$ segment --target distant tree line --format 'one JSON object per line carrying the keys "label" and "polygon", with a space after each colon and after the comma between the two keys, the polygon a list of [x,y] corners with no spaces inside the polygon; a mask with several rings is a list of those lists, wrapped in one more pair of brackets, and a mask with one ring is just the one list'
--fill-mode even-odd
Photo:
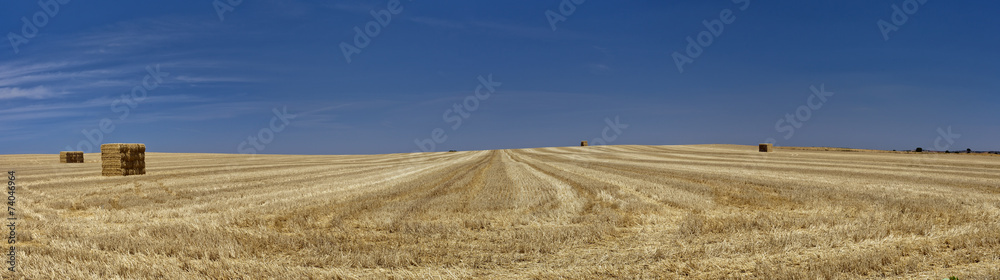
{"label": "distant tree line", "polygon": [[[991,151],[987,152],[980,152],[978,153],[996,154],[1000,154],[1000,151]],[[921,153],[925,150],[921,147],[917,147],[914,151],[918,153]],[[965,153],[971,154],[974,151],[970,148],[969,148],[965,150]],[[961,151],[957,151],[953,152],[945,149],[944,153],[961,153]],[[897,150],[892,150],[895,151]]]}

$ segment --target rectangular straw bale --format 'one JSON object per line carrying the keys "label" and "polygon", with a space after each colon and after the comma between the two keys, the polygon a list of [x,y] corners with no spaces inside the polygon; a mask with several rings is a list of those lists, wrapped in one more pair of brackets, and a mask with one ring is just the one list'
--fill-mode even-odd
{"label": "rectangular straw bale", "polygon": [[70,163],[83,163],[84,161],[84,153],[81,151],[74,151],[72,152],[68,152],[67,155],[67,162]]}
{"label": "rectangular straw bale", "polygon": [[145,169],[102,169],[102,176],[121,176],[138,175],[142,175],[146,174]]}
{"label": "rectangular straw bale", "polygon": [[139,144],[111,143],[113,144],[105,144],[101,146],[102,154],[102,175],[107,176],[119,176],[140,175],[145,174],[145,144]]}
{"label": "rectangular straw bale", "polygon": [[63,163],[83,163],[84,161],[83,152],[81,151],[64,151],[60,152],[60,162]]}
{"label": "rectangular straw bale", "polygon": [[144,153],[129,153],[125,154],[119,153],[107,153],[102,155],[102,161],[144,161],[145,158]]}
{"label": "rectangular straw bale", "polygon": [[111,152],[120,153],[145,153],[146,148],[144,144],[131,144],[114,143],[110,144],[103,144],[101,147],[102,154]]}
{"label": "rectangular straw bale", "polygon": [[773,144],[767,143],[761,143],[763,144],[759,144],[759,151],[761,152],[765,152],[769,153],[770,152],[774,152],[774,148]]}
{"label": "rectangular straw bale", "polygon": [[581,146],[588,146],[588,141],[582,141],[581,144]]}

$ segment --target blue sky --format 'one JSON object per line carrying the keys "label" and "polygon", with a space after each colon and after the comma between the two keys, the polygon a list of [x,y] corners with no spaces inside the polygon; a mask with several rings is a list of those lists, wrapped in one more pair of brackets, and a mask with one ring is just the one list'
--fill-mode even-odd
{"label": "blue sky", "polygon": [[[54,153],[64,150],[96,151],[99,143],[145,143],[152,152],[307,154],[368,154],[410,152],[435,139],[434,150],[470,150],[578,145],[581,140],[601,139],[612,145],[753,144],[771,140],[782,146],[827,146],[884,149],[943,148],[954,150],[1000,150],[1000,82],[1000,21],[996,18],[1000,3],[985,1],[763,1],[749,0],[677,1],[471,1],[401,1],[392,14],[389,1],[250,1],[222,6],[223,18],[212,1],[52,1],[44,8],[34,1],[6,1],[0,11],[0,28],[7,40],[0,44],[0,153]],[[355,46],[356,28],[362,29],[371,22],[379,28],[366,46],[346,60],[341,43]],[[675,54],[688,56],[689,36],[697,43],[703,33],[701,53],[679,71]],[[497,85],[487,98],[475,97],[481,76]],[[885,39],[878,23],[881,19],[897,27]],[[372,12],[392,15],[384,26],[373,17]],[[828,92],[821,103],[811,88]],[[548,18],[555,14],[566,19],[552,24]],[[276,118],[275,110],[295,117]],[[789,113],[799,128],[784,120]]]}

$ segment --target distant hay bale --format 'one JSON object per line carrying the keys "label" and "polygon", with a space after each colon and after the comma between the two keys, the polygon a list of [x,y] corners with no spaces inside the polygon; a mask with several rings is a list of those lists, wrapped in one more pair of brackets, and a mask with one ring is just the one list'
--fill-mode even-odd
{"label": "distant hay bale", "polygon": [[588,146],[588,141],[582,141],[581,144],[581,146]]}
{"label": "distant hay bale", "polygon": [[770,152],[774,152],[774,148],[773,144],[765,143],[761,143],[763,144],[759,144],[759,151],[768,153]]}
{"label": "distant hay bale", "polygon": [[118,176],[141,175],[146,174],[145,165],[145,144],[130,144],[114,143],[112,144],[104,144],[101,146],[102,158],[102,175],[107,176]]}
{"label": "distant hay bale", "polygon": [[60,152],[60,162],[63,163],[83,163],[84,161],[84,153],[81,151],[64,151]]}

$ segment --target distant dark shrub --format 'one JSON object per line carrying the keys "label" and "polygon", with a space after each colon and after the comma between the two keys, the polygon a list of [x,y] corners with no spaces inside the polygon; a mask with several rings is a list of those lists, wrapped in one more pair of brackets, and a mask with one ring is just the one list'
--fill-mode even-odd
{"label": "distant dark shrub", "polygon": [[922,152],[923,152],[923,148],[919,147],[914,150],[919,153]]}

